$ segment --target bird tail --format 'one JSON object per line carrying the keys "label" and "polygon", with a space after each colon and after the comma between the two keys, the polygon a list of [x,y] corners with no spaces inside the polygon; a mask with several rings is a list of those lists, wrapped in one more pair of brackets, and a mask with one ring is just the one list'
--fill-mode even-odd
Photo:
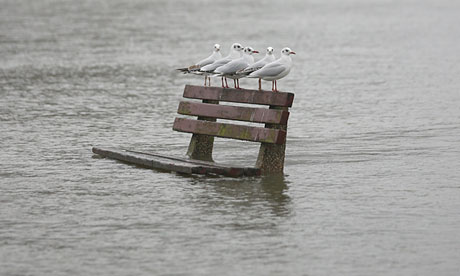
{"label": "bird tail", "polygon": [[188,73],[193,73],[200,70],[200,66],[198,65],[192,65],[192,66],[184,68],[181,68],[175,69],[185,74]]}
{"label": "bird tail", "polygon": [[190,72],[188,68],[180,68],[176,69],[176,70],[181,72],[185,74]]}

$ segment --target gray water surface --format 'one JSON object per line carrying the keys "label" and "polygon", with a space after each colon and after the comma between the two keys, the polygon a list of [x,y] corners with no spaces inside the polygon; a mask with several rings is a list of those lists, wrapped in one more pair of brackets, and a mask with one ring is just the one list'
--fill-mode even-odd
{"label": "gray water surface", "polygon": [[[0,275],[460,275],[460,1],[329,0],[325,1],[104,1],[0,0]],[[202,78],[177,74],[173,69],[191,64],[210,54],[213,43],[220,43],[225,55],[232,42],[239,42],[263,52],[268,45],[274,47],[278,56],[281,48],[287,46],[296,51],[292,73],[278,83],[279,90],[296,93],[289,123],[285,177],[246,178],[190,177],[144,169],[93,156],[90,148],[96,144],[184,156],[191,135],[170,130],[185,83],[202,85]],[[259,144],[217,139],[215,153],[216,161],[254,165]],[[257,88],[257,80],[241,80],[241,87]]]}

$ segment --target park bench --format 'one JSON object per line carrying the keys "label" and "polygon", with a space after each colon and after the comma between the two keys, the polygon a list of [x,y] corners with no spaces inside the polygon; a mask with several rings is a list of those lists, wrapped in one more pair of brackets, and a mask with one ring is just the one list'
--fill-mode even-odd
{"label": "park bench", "polygon": [[[288,109],[292,106],[294,97],[293,93],[197,86],[185,85],[183,98],[201,100],[201,102],[193,101],[180,101],[178,109],[178,114],[197,117],[197,119],[179,117],[174,119],[173,130],[181,132],[192,133],[192,137],[187,152],[188,158],[171,157],[152,153],[146,153],[128,150],[108,149],[93,147],[92,151],[102,156],[145,167],[188,174],[215,174],[235,177],[240,176],[251,176],[265,174],[283,173],[285,154],[287,127],[289,115]],[[236,139],[261,143],[257,160],[254,167],[246,167],[215,163],[212,158],[214,137]],[[231,120],[243,122],[260,123],[261,126],[248,125],[218,122],[217,119]],[[251,106],[223,105],[223,101],[241,104],[251,104]],[[266,107],[254,107],[254,105],[261,105]]]}

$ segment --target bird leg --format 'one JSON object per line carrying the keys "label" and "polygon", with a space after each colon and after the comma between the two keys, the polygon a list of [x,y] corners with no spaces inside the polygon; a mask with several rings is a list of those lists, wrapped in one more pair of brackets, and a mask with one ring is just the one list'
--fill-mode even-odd
{"label": "bird leg", "polygon": [[206,88],[207,80],[207,76],[205,74],[205,80],[204,85]]}
{"label": "bird leg", "polygon": [[259,91],[261,91],[262,90],[261,85],[261,80],[260,77],[258,83],[259,81]]}
{"label": "bird leg", "polygon": [[221,77],[222,83],[222,88],[225,88],[224,81],[224,77]]}
{"label": "bird leg", "polygon": [[228,84],[227,79],[228,78],[224,77],[225,81],[225,88],[229,88]]}
{"label": "bird leg", "polygon": [[237,82],[235,78],[234,81],[234,88],[237,88]]}
{"label": "bird leg", "polygon": [[272,91],[274,91],[274,81],[272,81]]}
{"label": "bird leg", "polygon": [[211,86],[211,78],[210,77],[206,77],[208,78],[208,86]]}
{"label": "bird leg", "polygon": [[277,81],[276,80],[274,81],[275,87],[275,92],[279,92],[277,88]]}
{"label": "bird leg", "polygon": [[237,89],[241,89],[239,83],[239,79],[235,80],[237,81]]}

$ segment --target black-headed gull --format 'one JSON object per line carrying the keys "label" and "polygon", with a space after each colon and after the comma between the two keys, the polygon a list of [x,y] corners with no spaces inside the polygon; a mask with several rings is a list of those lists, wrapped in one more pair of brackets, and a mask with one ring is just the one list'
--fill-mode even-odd
{"label": "black-headed gull", "polygon": [[[240,74],[246,76],[253,72],[258,70],[260,69],[267,64],[271,62],[275,61],[276,58],[274,54],[274,49],[271,47],[267,47],[265,57],[246,68],[237,72],[237,74]],[[259,77],[259,90],[261,90],[261,80]]]}
{"label": "black-headed gull", "polygon": [[[243,49],[242,45],[238,43],[234,43],[231,47],[228,56],[225,57],[217,60],[211,64],[201,67],[199,71],[207,75],[214,72],[214,70],[221,66],[225,65],[233,60],[240,58],[242,54],[241,53]],[[222,77],[222,81],[223,79],[225,77]]]}
{"label": "black-headed gull", "polygon": [[[220,47],[219,43],[214,45],[213,53],[208,57],[200,61],[195,64],[185,68],[181,68],[177,69],[175,69],[184,73],[198,73],[200,68],[207,65],[214,63],[217,60],[222,58],[222,56],[220,51]],[[206,83],[208,78],[205,74],[205,82],[204,86],[206,86]]]}
{"label": "black-headed gull", "polygon": [[[260,53],[251,47],[245,47],[243,51],[243,56],[217,68],[213,71],[217,76],[221,76],[230,78],[234,80],[234,87],[240,90],[239,83],[239,78],[244,77],[244,75],[239,75],[235,73],[246,68],[254,63],[254,58],[251,54]],[[222,87],[228,88],[227,81],[225,85],[222,79]]]}
{"label": "black-headed gull", "polygon": [[267,64],[260,69],[252,73],[247,77],[252,78],[259,78],[268,81],[272,81],[272,91],[278,92],[277,85],[276,81],[286,76],[290,72],[292,65],[292,60],[290,56],[292,54],[296,54],[289,48],[287,47],[282,49],[280,58],[272,62]]}

